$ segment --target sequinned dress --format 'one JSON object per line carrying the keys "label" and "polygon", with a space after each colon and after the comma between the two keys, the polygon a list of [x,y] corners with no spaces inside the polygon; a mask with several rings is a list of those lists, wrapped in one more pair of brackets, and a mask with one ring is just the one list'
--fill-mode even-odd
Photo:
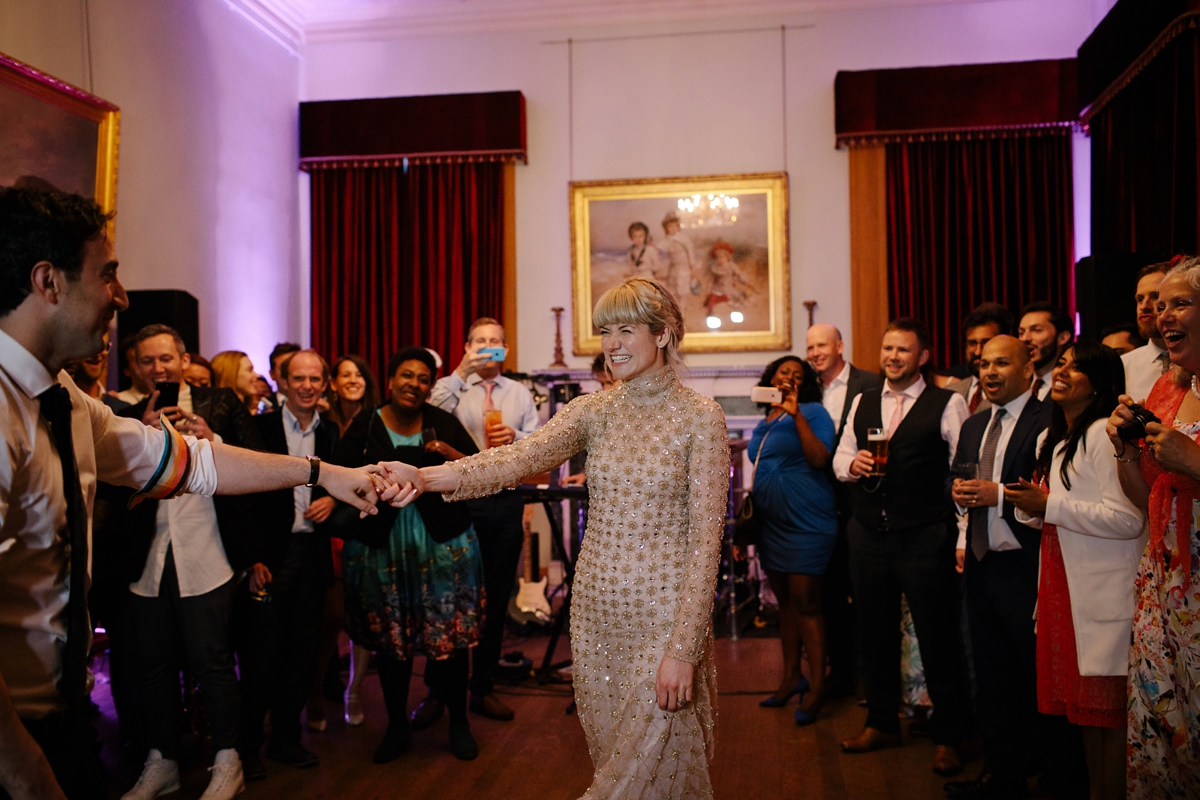
{"label": "sequinned dress", "polygon": [[[711,798],[709,768],[714,744],[716,677],[712,657],[712,608],[726,511],[730,461],[724,415],[719,405],[683,386],[669,367],[606,391],[576,398],[536,432],[517,442],[448,464],[459,476],[459,489],[445,499],[460,500],[489,495],[559,464],[582,449],[588,452],[586,469],[590,500],[588,525],[577,564],[570,625],[575,697],[594,767],[593,781],[585,799]],[[654,682],[663,654],[695,665],[694,701],[673,714],[657,708]]]}

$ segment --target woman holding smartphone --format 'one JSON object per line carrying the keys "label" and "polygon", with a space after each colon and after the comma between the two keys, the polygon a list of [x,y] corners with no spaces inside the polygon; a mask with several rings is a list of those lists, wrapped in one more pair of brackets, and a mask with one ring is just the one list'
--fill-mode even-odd
{"label": "woman holding smartphone", "polygon": [[1038,710],[1044,714],[1064,716],[1073,724],[1081,726],[1093,800],[1112,800],[1125,797],[1126,689],[1130,632],[1136,604],[1134,594],[1138,563],[1145,545],[1145,516],[1122,491],[1106,430],[1108,416],[1124,389],[1124,367],[1114,350],[1094,341],[1080,340],[1060,357],[1052,373],[1051,398],[1054,403],[1050,427],[1043,435],[1036,472],[1040,486],[1023,481],[1016,487],[1006,487],[1004,498],[1023,513],[1043,519],[1037,617]]}
{"label": "woman holding smartphone", "polygon": [[[835,425],[821,402],[822,386],[814,367],[794,356],[785,356],[768,365],[758,385],[779,389],[782,399],[768,406],[766,416],[754,430],[747,451],[755,456],[753,499],[758,532],[757,552],[779,603],[781,642],[783,650],[783,678],[777,691],[760,702],[762,707],[779,708],[798,693],[802,700],[794,715],[798,726],[813,723],[824,698],[825,630],[821,602],[822,580],[837,537],[836,501],[826,471],[834,445]],[[810,678],[804,676],[801,666],[802,650],[808,653]],[[810,687],[813,693],[807,702],[803,699]]]}

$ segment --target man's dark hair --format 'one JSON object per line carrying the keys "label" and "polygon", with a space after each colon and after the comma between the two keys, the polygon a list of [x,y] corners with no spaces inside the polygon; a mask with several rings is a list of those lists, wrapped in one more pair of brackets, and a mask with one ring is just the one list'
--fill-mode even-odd
{"label": "man's dark hair", "polygon": [[1102,329],[1099,337],[1101,341],[1111,335],[1118,333],[1124,332],[1128,334],[1130,341],[1135,347],[1140,347],[1146,344],[1146,340],[1141,337],[1137,324],[1132,322],[1127,322],[1108,325]]}
{"label": "man's dark hair", "polygon": [[41,261],[47,261],[63,272],[69,280],[78,280],[82,266],[85,244],[104,232],[111,215],[105,213],[95,201],[79,195],[26,187],[0,189],[0,318],[19,306],[32,291],[31,272],[34,265]]}
{"label": "man's dark hair", "polygon": [[299,344],[288,342],[277,343],[271,352],[269,359],[270,369],[277,369],[276,360],[281,356],[297,352],[302,349]]}
{"label": "man's dark hair", "polygon": [[151,338],[163,335],[170,335],[175,342],[176,348],[180,355],[186,354],[187,350],[185,343],[180,334],[173,328],[164,324],[155,323],[145,326],[136,333],[134,343],[136,345]]}
{"label": "man's dark hair", "polygon": [[132,333],[126,335],[120,339],[118,346],[118,352],[121,359],[126,359],[126,354],[136,350],[137,338],[137,333]]}
{"label": "man's dark hair", "polygon": [[994,303],[982,303],[970,312],[963,320],[962,327],[964,335],[971,329],[982,325],[995,324],[998,328],[998,335],[1012,335],[1016,326],[1016,322],[1011,311],[1001,305]]}
{"label": "man's dark hair", "polygon": [[915,334],[918,340],[919,350],[932,350],[932,337],[928,327],[921,321],[911,317],[902,317],[891,321],[885,329],[884,333],[891,331],[903,331]]}
{"label": "man's dark hair", "polygon": [[1148,274],[1161,273],[1165,275],[1172,267],[1172,262],[1166,261],[1145,265],[1137,272],[1136,280],[1139,281]]}
{"label": "man's dark hair", "polygon": [[1022,318],[1028,314],[1044,312],[1048,314],[1050,324],[1054,326],[1056,334],[1066,331],[1071,335],[1068,343],[1074,340],[1074,325],[1067,313],[1061,307],[1045,301],[1038,301],[1027,304],[1021,311]]}

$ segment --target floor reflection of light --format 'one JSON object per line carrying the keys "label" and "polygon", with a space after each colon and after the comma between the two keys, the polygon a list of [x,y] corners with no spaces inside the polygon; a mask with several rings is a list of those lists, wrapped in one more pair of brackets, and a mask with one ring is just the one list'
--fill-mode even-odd
{"label": "floor reflection of light", "polygon": [[714,330],[721,327],[722,323],[721,319],[716,316],[708,316],[706,320],[707,327]]}
{"label": "floor reflection of light", "polygon": [[730,314],[730,321],[734,323],[741,323],[745,320],[742,312],[738,311],[732,311]]}

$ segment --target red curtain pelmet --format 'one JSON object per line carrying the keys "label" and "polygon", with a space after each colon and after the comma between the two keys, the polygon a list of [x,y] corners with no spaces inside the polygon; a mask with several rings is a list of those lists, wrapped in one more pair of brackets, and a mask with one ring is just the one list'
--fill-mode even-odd
{"label": "red curtain pelmet", "polygon": [[434,348],[445,360],[444,372],[457,365],[470,321],[481,316],[501,317],[503,266],[503,165],[498,163],[468,163],[379,168],[351,168],[313,171],[311,181],[312,225],[312,347],[330,359],[346,354],[360,354],[376,371],[386,395],[386,359],[402,346],[413,345]]}
{"label": "red curtain pelmet", "polygon": [[1071,142],[1070,129],[1058,129],[1033,135],[1023,131],[969,139],[888,144],[886,154],[889,303],[891,317],[914,316],[929,325],[933,336],[932,364],[940,368],[962,363],[964,341],[960,322],[971,309],[983,302],[997,302],[1018,314],[1023,304],[1045,299],[1074,312],[1072,281],[1074,261]]}
{"label": "red curtain pelmet", "polygon": [[1092,253],[1196,254],[1200,249],[1200,29],[1192,26],[1170,41],[1137,76],[1089,121],[1092,147]]}

